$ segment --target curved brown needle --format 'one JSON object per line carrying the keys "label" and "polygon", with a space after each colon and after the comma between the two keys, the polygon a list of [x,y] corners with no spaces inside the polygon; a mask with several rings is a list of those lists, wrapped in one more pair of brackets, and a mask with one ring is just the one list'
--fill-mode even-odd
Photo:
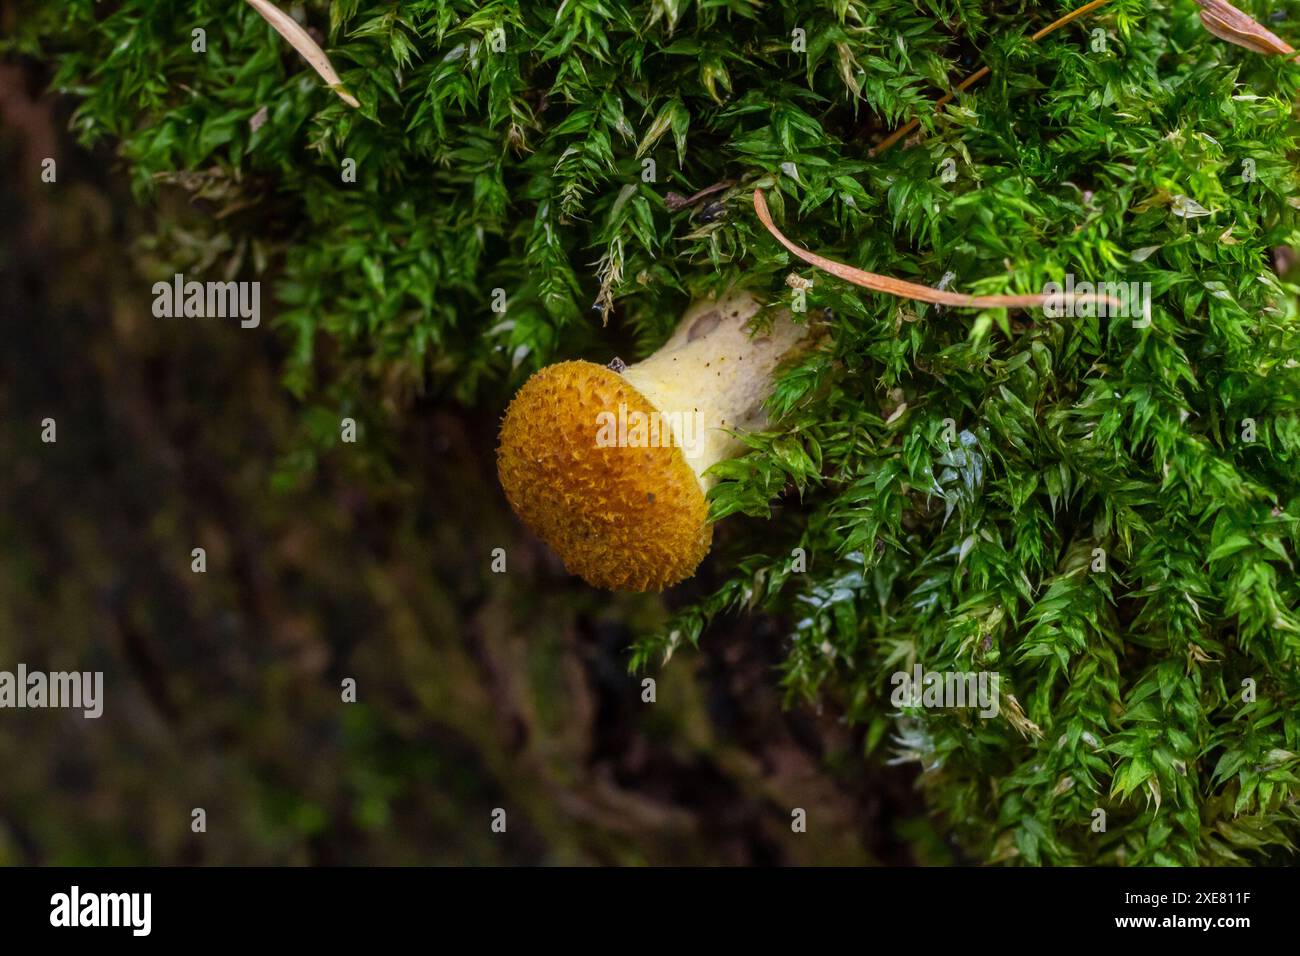
{"label": "curved brown needle", "polygon": [[[1022,295],[992,295],[980,296],[955,293],[862,270],[818,255],[799,246],[786,237],[774,224],[762,190],[755,189],[753,199],[755,211],[760,221],[779,243],[797,257],[810,264],[857,286],[903,298],[948,306],[984,308],[998,307],[1027,309],[1043,307],[1048,297],[1045,293]],[[1122,305],[1110,295],[1063,293],[1053,298],[1061,302],[1105,302],[1116,310]]]}

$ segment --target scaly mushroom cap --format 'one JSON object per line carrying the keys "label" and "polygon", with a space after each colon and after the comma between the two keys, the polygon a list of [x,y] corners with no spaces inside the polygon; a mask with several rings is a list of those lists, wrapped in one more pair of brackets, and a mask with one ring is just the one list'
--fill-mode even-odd
{"label": "scaly mushroom cap", "polygon": [[622,404],[628,421],[635,411],[651,417],[657,410],[643,395],[612,370],[590,362],[568,361],[542,368],[525,383],[506,410],[498,450],[498,475],[511,505],[523,521],[561,557],[567,569],[593,585],[614,590],[661,590],[690,576],[709,549],[712,532],[702,485],[678,445],[661,439],[658,447],[603,447],[599,439],[603,412],[618,418]]}

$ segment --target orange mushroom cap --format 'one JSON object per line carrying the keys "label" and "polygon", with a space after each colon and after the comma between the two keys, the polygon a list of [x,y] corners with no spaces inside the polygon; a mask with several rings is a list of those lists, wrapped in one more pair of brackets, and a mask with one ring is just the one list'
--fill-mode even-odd
{"label": "orange mushroom cap", "polygon": [[617,372],[588,361],[568,361],[542,368],[523,385],[507,409],[500,433],[497,470],[508,500],[521,519],[561,557],[567,569],[596,587],[634,591],[661,590],[691,576],[709,549],[712,533],[704,490],[680,447],[666,440],[653,447],[627,447],[600,441],[602,413],[655,415],[657,408]]}

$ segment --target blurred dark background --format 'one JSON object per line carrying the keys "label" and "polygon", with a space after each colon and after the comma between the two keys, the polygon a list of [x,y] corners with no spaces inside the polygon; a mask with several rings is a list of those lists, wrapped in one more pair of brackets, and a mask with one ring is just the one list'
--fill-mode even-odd
{"label": "blurred dark background", "polygon": [[[103,670],[106,708],[98,721],[67,710],[0,710],[0,864],[910,864],[952,860],[912,790],[913,772],[862,757],[862,738],[831,708],[783,707],[779,683],[783,622],[756,618],[719,621],[698,652],[682,649],[656,677],[658,702],[642,703],[640,678],[627,674],[627,645],[711,581],[709,570],[668,598],[597,593],[573,579],[515,522],[496,485],[493,454],[500,404],[471,409],[416,396],[389,419],[393,427],[317,456],[303,478],[281,480],[302,441],[304,407],[283,388],[271,282],[263,283],[263,327],[242,331],[234,321],[153,318],[151,281],[139,267],[162,218],[204,217],[203,204],[165,185],[154,201],[137,205],[111,147],[88,155],[66,135],[73,104],[40,96],[47,77],[38,63],[0,65],[0,669]],[[506,548],[509,573],[490,574],[492,548]],[[41,443],[41,419],[57,420],[57,444]],[[206,548],[207,573],[190,571],[192,548]],[[807,810],[808,833],[791,832],[791,810]],[[191,833],[191,809],[206,810],[207,833]],[[57,160],[57,183],[40,181],[43,158]],[[507,810],[507,833],[490,832],[495,807]],[[358,703],[341,701],[343,679],[357,680]]]}

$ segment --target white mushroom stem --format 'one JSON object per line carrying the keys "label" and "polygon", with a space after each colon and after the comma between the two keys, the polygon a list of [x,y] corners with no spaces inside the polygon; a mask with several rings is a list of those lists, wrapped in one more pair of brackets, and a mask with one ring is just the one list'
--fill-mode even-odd
{"label": "white mushroom stem", "polygon": [[667,342],[650,357],[625,369],[622,375],[661,413],[660,427],[671,427],[675,440],[706,491],[713,482],[703,473],[716,462],[738,455],[745,447],[730,431],[763,429],[768,422],[763,403],[771,393],[777,366],[810,338],[808,324],[796,324],[784,309],[752,336],[749,324],[762,307],[748,292],[734,292],[715,302],[706,300],[691,307]]}

